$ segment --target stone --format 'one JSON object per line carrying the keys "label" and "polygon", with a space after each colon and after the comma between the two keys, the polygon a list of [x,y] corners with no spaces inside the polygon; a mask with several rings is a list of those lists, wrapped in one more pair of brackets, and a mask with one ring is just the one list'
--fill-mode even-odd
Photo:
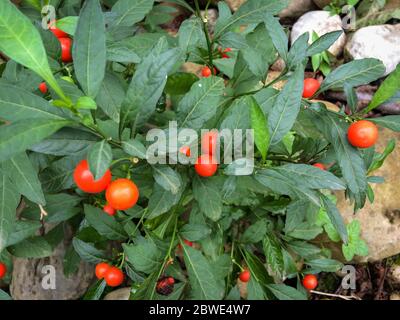
{"label": "stone", "polygon": [[130,287],[128,287],[124,288],[118,289],[107,294],[104,298],[104,300],[129,300],[131,289]]}
{"label": "stone", "polygon": [[[383,184],[372,184],[372,188],[375,193],[375,200],[372,205],[367,201],[365,207],[354,214],[353,208],[345,198],[343,193],[337,193],[338,199],[337,205],[347,224],[356,218],[361,223],[361,236],[366,242],[369,248],[369,253],[367,257],[355,257],[355,262],[378,261],[396,255],[400,253],[400,198],[397,193],[400,188],[400,182],[399,178],[400,172],[400,163],[398,160],[400,156],[400,148],[397,146],[393,153],[387,159],[382,167],[372,174],[384,177],[385,181]],[[380,129],[380,136],[376,147],[378,152],[382,152],[388,142],[392,139],[400,140],[400,133],[394,133],[387,129]],[[339,250],[334,251],[337,254]]]}
{"label": "stone", "polygon": [[384,64],[386,68],[386,75],[392,72],[400,62],[400,24],[393,25],[381,25],[362,28],[355,32],[351,39],[346,46],[346,52],[352,59],[373,58],[381,60]]}
{"label": "stone", "polygon": [[315,9],[316,7],[313,1],[311,0],[292,0],[287,8],[280,12],[279,17],[282,18],[297,18],[299,17],[306,12],[310,11]]}
{"label": "stone", "polygon": [[[76,273],[67,278],[64,274],[63,269],[63,260],[68,242],[61,242],[58,247],[54,250],[52,257],[37,259],[30,259],[14,258],[13,266],[12,281],[10,287],[10,291],[11,295],[14,300],[75,300],[82,297],[92,282],[94,274],[94,266],[82,261]],[[55,271],[55,289],[46,289],[42,287],[42,281],[49,271],[43,273],[42,268],[49,265],[53,266]]]}
{"label": "stone", "polygon": [[[320,36],[330,32],[337,31],[343,31],[341,17],[337,15],[331,16],[329,12],[325,11],[310,11],[299,18],[297,22],[293,26],[291,34],[291,42],[292,44],[302,35],[308,31],[310,35],[310,44],[313,37],[311,37],[313,30]],[[346,43],[346,35],[344,32],[335,43],[329,48],[329,52],[335,56],[339,56],[342,52]]]}

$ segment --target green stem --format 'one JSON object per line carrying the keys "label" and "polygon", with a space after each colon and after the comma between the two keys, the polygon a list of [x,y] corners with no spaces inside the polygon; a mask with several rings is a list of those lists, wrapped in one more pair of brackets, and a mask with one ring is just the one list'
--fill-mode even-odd
{"label": "green stem", "polygon": [[211,41],[207,26],[208,16],[207,10],[210,3],[210,0],[209,0],[206,6],[205,15],[204,19],[201,15],[201,13],[199,5],[198,0],[195,0],[196,14],[201,20],[202,22],[203,30],[205,34],[208,49],[209,59],[209,65],[212,71],[214,67],[213,62],[213,58],[212,41]]}

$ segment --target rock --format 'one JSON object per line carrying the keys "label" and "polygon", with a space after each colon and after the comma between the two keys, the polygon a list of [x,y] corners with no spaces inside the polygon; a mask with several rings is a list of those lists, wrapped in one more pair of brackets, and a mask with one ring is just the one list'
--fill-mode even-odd
{"label": "rock", "polygon": [[[294,24],[291,35],[291,43],[293,44],[300,36],[306,32],[310,32],[310,43],[313,30],[320,36],[321,36],[327,33],[340,30],[343,31],[341,18],[338,15],[330,16],[330,13],[326,11],[312,11],[307,13],[300,17],[298,21]],[[346,42],[346,36],[344,32],[339,38],[328,50],[335,56],[339,56],[342,52]]]}
{"label": "rock", "polygon": [[333,1],[330,0],[313,0],[314,3],[321,9],[322,9],[328,5]]}
{"label": "rock", "polygon": [[400,265],[394,264],[389,269],[387,275],[387,277],[390,282],[391,287],[400,288]]}
{"label": "rock", "polygon": [[[50,257],[39,259],[28,259],[14,258],[12,280],[10,290],[12,298],[16,300],[75,300],[80,298],[87,290],[93,279],[94,271],[94,267],[84,262],[81,263],[77,272],[68,278],[63,274],[63,261],[67,243],[63,242],[55,249],[53,255]],[[55,271],[55,289],[44,289],[42,286],[42,281],[44,277],[50,273],[42,272],[42,268],[49,265],[53,266]]]}
{"label": "rock", "polygon": [[306,12],[310,11],[316,8],[314,2],[311,0],[292,0],[287,8],[282,11],[279,15],[280,18],[297,18],[299,17]]}
{"label": "rock", "polygon": [[111,292],[107,294],[104,298],[104,300],[129,300],[131,289],[130,287],[125,287],[127,288],[122,288]]}
{"label": "rock", "polygon": [[390,300],[400,300],[400,292],[395,292],[390,295]]}
{"label": "rock", "polygon": [[233,11],[237,11],[240,6],[247,1],[245,0],[227,0],[225,1],[231,9]]}
{"label": "rock", "polygon": [[[376,171],[373,175],[385,177],[385,182],[382,184],[373,184],[372,187],[375,193],[375,200],[372,205],[367,201],[365,207],[354,214],[352,206],[345,199],[343,193],[337,193],[338,199],[337,205],[347,224],[354,219],[360,220],[361,228],[361,236],[366,242],[369,248],[369,253],[367,257],[355,257],[355,262],[378,261],[396,255],[400,253],[400,198],[397,193],[400,188],[400,182],[399,178],[400,172],[400,163],[398,160],[400,156],[400,149],[398,146],[395,150],[387,159],[383,167]],[[400,133],[394,133],[387,129],[380,129],[380,137],[377,144],[377,151],[382,152],[389,140],[395,138],[398,142],[400,139]]]}
{"label": "rock", "polygon": [[355,32],[353,36],[346,46],[346,52],[352,59],[373,58],[380,59],[384,64],[386,68],[386,75],[392,72],[400,62],[400,24],[396,24],[394,25],[387,25],[371,26],[362,28]]}

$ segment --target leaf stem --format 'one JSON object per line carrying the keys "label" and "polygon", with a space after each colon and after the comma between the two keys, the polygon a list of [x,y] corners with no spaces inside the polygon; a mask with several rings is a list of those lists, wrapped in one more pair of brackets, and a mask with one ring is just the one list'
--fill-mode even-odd
{"label": "leaf stem", "polygon": [[213,59],[212,43],[210,36],[207,25],[208,19],[208,8],[211,0],[208,0],[206,7],[205,13],[204,14],[204,18],[202,17],[199,5],[198,0],[195,0],[196,13],[197,17],[201,19],[202,23],[203,30],[205,34],[208,49],[209,61],[209,65],[212,71],[214,67],[213,63]]}

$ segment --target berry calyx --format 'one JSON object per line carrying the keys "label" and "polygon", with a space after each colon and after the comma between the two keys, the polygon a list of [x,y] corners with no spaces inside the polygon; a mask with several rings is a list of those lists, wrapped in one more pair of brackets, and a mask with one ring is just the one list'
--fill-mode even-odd
{"label": "berry calyx", "polygon": [[107,204],[103,207],[103,211],[108,214],[108,215],[113,216],[116,214],[116,211],[111,205]]}
{"label": "berry calyx", "polygon": [[72,40],[69,38],[65,37],[63,38],[59,38],[59,41],[61,45],[61,60],[65,63],[72,62],[72,60],[73,60],[71,51],[72,47]]}
{"label": "berry calyx", "polygon": [[110,267],[106,272],[104,275],[104,279],[107,285],[112,287],[116,287],[120,285],[121,285],[124,280],[124,275],[121,269],[118,268],[113,266],[110,266]]}
{"label": "berry calyx", "polygon": [[98,279],[102,279],[106,276],[105,275],[111,267],[108,263],[102,262],[100,263],[98,263],[95,268],[95,274]]}
{"label": "berry calyx", "polygon": [[43,83],[40,83],[38,89],[44,94],[46,94],[48,90],[47,86],[45,82],[41,82]]}
{"label": "berry calyx", "polygon": [[112,178],[110,170],[107,170],[105,174],[99,180],[95,180],[93,175],[89,169],[89,166],[87,160],[82,160],[76,167],[74,171],[73,177],[76,184],[81,190],[87,193],[99,193],[105,190],[111,182]]}
{"label": "berry calyx", "polygon": [[239,279],[243,282],[247,283],[250,279],[251,278],[251,274],[249,270],[244,270],[240,273],[239,278]]}
{"label": "berry calyx", "polygon": [[117,179],[110,184],[106,191],[106,199],[109,205],[113,208],[117,210],[125,210],[129,209],[134,206],[137,202],[139,197],[139,191],[135,183],[128,179]]}
{"label": "berry calyx", "polygon": [[207,154],[202,154],[197,160],[195,164],[195,170],[198,175],[202,177],[210,177],[214,175],[217,172],[218,166],[215,159],[211,156]]}
{"label": "berry calyx", "polygon": [[5,264],[1,262],[0,263],[0,279],[4,278],[7,272],[7,268]]}
{"label": "berry calyx", "polygon": [[304,98],[309,98],[313,97],[320,87],[320,84],[318,80],[312,78],[308,78],[304,80],[303,97]]}
{"label": "berry calyx", "polygon": [[182,146],[179,150],[179,152],[187,157],[190,157],[191,155],[191,151],[189,146]]}
{"label": "berry calyx", "polygon": [[326,168],[324,164],[320,163],[317,163],[313,164],[313,166],[322,170],[326,170]]}
{"label": "berry calyx", "polygon": [[55,20],[50,23],[49,24],[49,30],[58,38],[64,38],[68,37],[68,34],[60,29],[56,27],[56,22]]}
{"label": "berry calyx", "polygon": [[354,123],[349,127],[348,132],[348,139],[349,143],[355,147],[362,148],[368,148],[374,146],[377,141],[379,134],[377,126],[373,122],[366,120],[362,120]]}
{"label": "berry calyx", "polygon": [[318,285],[318,281],[316,276],[312,274],[307,274],[303,279],[302,283],[305,289],[306,288],[308,290],[314,290]]}

